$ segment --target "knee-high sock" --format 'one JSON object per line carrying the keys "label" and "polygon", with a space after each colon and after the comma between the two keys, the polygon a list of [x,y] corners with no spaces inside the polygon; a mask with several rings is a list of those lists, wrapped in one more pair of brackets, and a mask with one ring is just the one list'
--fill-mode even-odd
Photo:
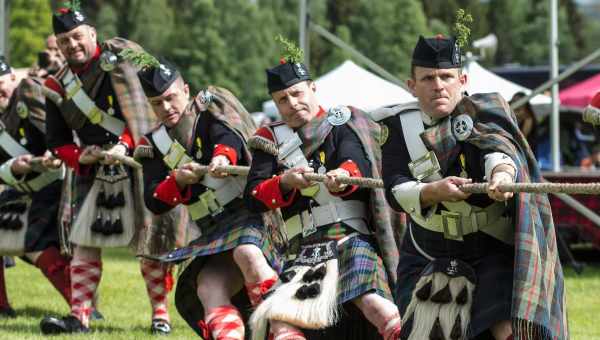
{"label": "knee-high sock", "polygon": [[279,326],[275,329],[271,328],[268,338],[268,340],[306,340],[305,335],[298,329],[288,324]]}
{"label": "knee-high sock", "polygon": [[9,301],[8,300],[5,281],[4,272],[4,265],[3,258],[4,257],[0,256],[0,308],[6,308],[10,307]]}
{"label": "knee-high sock", "polygon": [[274,275],[273,277],[265,280],[261,282],[253,283],[245,283],[245,285],[249,299],[253,307],[255,307],[262,302],[264,294],[277,282],[278,276]]}
{"label": "knee-high sock", "polygon": [[58,249],[54,247],[50,247],[42,252],[36,261],[35,265],[39,268],[46,277],[67,302],[70,304],[71,300],[70,268],[68,259],[61,255]]}
{"label": "knee-high sock", "polygon": [[153,319],[160,319],[169,321],[169,316],[167,308],[168,304],[167,296],[169,289],[168,285],[170,273],[168,270],[168,266],[160,263],[160,262],[144,259],[140,261],[141,272],[145,282],[152,309]]}
{"label": "knee-high sock", "polygon": [[208,310],[205,318],[205,322],[211,335],[213,340],[243,340],[245,332],[244,322],[240,313],[234,305],[224,305]]}
{"label": "knee-high sock", "polygon": [[384,340],[395,340],[399,339],[400,335],[401,327],[401,319],[399,313],[397,313],[387,318],[382,320],[376,325],[380,334]]}
{"label": "knee-high sock", "polygon": [[80,320],[84,326],[88,327],[93,297],[100,282],[102,270],[102,261],[91,261],[79,259],[73,259],[71,263],[71,292],[72,296],[71,301],[71,314]]}

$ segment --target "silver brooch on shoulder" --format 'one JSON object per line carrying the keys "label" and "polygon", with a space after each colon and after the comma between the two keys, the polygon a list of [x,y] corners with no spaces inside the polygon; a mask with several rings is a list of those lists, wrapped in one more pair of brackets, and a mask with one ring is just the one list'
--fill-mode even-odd
{"label": "silver brooch on shoulder", "polygon": [[348,122],[351,117],[351,113],[350,109],[346,106],[341,105],[332,108],[328,111],[327,116],[327,120],[331,125],[336,126],[342,125]]}

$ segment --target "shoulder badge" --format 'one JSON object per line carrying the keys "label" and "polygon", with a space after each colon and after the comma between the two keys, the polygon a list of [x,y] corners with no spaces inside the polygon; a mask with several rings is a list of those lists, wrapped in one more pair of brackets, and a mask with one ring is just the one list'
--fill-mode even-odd
{"label": "shoulder badge", "polygon": [[27,106],[24,101],[19,101],[17,104],[16,108],[18,115],[21,119],[25,119],[28,117],[29,113],[29,111]]}
{"label": "shoulder badge", "polygon": [[100,60],[100,67],[103,71],[108,72],[109,72],[113,71],[116,66],[118,62],[118,58],[116,54],[109,50],[104,50],[101,54],[99,58]]}
{"label": "shoulder badge", "polygon": [[465,114],[461,114],[457,116],[452,118],[452,130],[453,134],[457,140],[462,141],[466,140],[470,135],[472,131],[473,127],[473,120],[469,115]]}
{"label": "shoulder badge", "polygon": [[350,109],[346,106],[337,106],[330,109],[327,114],[327,120],[331,125],[336,126],[342,125],[348,122],[351,117],[351,113]]}
{"label": "shoulder badge", "polygon": [[386,143],[389,137],[389,129],[387,125],[383,123],[380,123],[380,128],[379,145],[382,146]]}

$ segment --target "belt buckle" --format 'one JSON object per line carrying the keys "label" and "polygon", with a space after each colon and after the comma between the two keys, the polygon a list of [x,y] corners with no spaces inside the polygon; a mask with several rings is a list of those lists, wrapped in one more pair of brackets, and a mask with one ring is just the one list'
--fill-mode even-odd
{"label": "belt buckle", "polygon": [[305,218],[305,212],[300,213],[300,220],[302,227],[302,235],[303,237],[307,237],[313,234],[317,231],[312,213],[309,208],[308,212],[306,212],[307,216],[308,214],[309,223],[306,223]]}
{"label": "belt buckle", "polygon": [[408,164],[409,169],[414,178],[420,181],[427,178],[432,175],[440,172],[441,168],[434,152],[430,151],[418,159],[413,161]]}
{"label": "belt buckle", "polygon": [[224,209],[217,200],[213,190],[208,189],[198,197],[204,202],[210,213],[211,216],[214,217],[218,215],[224,211]]}
{"label": "belt buckle", "polygon": [[456,212],[444,211],[444,209],[441,213],[442,217],[443,231],[445,239],[458,240],[463,241],[462,215]]}

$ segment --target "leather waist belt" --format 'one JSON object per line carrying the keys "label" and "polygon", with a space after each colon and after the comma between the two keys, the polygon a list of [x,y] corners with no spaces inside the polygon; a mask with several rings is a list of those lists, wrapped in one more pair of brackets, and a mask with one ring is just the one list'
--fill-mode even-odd
{"label": "leather waist belt", "polygon": [[57,180],[62,180],[65,175],[65,170],[64,166],[62,166],[55,170],[49,170],[44,172],[40,174],[36,177],[28,181],[20,182],[14,185],[15,189],[21,192],[28,193],[37,192]]}
{"label": "leather waist belt", "polygon": [[304,238],[317,231],[317,228],[334,223],[343,222],[362,234],[371,234],[366,221],[368,215],[366,205],[364,202],[356,200],[338,202],[331,202],[325,205],[312,208],[290,218],[286,220],[286,224],[288,231],[288,238],[292,238],[296,235],[302,233]]}
{"label": "leather waist belt", "polygon": [[435,232],[443,233],[445,238],[453,240],[462,241],[464,236],[470,234],[480,231],[508,244],[514,244],[514,230],[510,227],[511,218],[503,216],[506,208],[504,204],[497,202],[485,208],[481,208],[469,205],[465,203],[461,207],[468,206],[471,208],[466,211],[442,211],[441,214],[435,214],[425,219],[419,219],[411,216],[420,227]]}

